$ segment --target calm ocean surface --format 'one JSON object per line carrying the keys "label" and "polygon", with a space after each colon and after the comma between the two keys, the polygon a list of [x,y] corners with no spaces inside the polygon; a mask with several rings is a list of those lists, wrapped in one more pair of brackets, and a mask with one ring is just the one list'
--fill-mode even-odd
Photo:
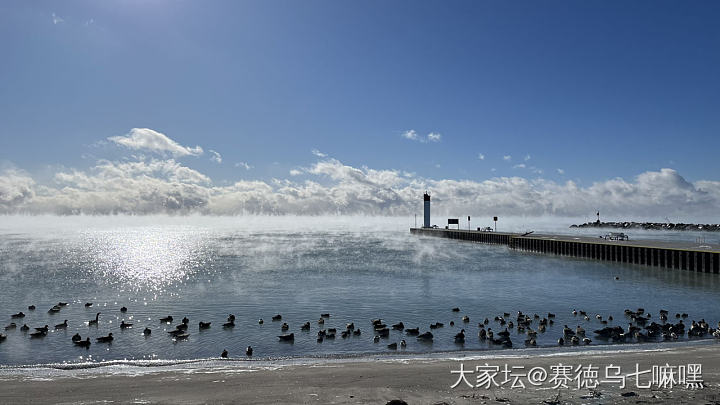
{"label": "calm ocean surface", "polygon": [[[720,278],[716,276],[511,251],[505,247],[412,236],[408,230],[414,220],[405,218],[279,217],[1,217],[0,222],[0,327],[16,321],[18,329],[0,332],[9,335],[0,345],[0,365],[97,362],[113,360],[179,360],[217,357],[226,348],[232,357],[244,358],[245,346],[252,345],[255,358],[344,356],[388,352],[387,344],[405,339],[408,353],[466,350],[496,350],[477,338],[478,323],[488,316],[492,330],[503,330],[492,318],[503,313],[556,314],[555,324],[537,338],[539,346],[554,346],[564,326],[583,326],[588,332],[604,326],[593,315],[614,316],[614,325],[628,326],[622,310],[643,307],[656,318],[660,308],[671,311],[691,314],[686,323],[704,318],[715,328],[720,317]],[[388,338],[374,344],[370,319],[381,318],[389,325],[399,322],[428,331],[430,323],[443,322],[445,327],[433,330],[434,344],[425,344],[394,330]],[[529,230],[595,235],[598,231],[570,231],[567,220],[522,220],[501,224],[509,231]],[[352,321],[363,335],[316,342],[320,313],[332,314],[323,327],[341,330]],[[631,237],[691,240],[701,237],[709,243],[718,243],[718,235],[697,233],[630,232]],[[176,342],[167,334],[185,316],[190,319],[188,340]],[[50,332],[45,338],[31,339],[18,328],[24,323],[32,328],[50,325]],[[74,346],[69,338],[77,332],[94,340],[89,350]],[[282,321],[296,334],[294,344],[278,342]],[[468,337],[465,345],[454,344],[453,336],[465,327]],[[225,330],[222,326],[230,312],[236,316],[236,328]],[[95,338],[112,332],[115,338],[111,344],[95,343]],[[61,301],[70,303],[57,314],[48,314],[48,309]],[[570,313],[575,307],[593,316],[588,322]],[[511,334],[515,347],[524,347],[525,335]],[[198,331],[198,321],[213,322],[210,329]],[[170,315],[176,319],[171,325],[160,323],[159,318]],[[11,313],[26,312],[25,319],[10,320]],[[101,311],[99,326],[86,324]],[[304,321],[311,321],[310,333],[299,330]],[[133,328],[120,330],[120,321],[133,322]],[[52,330],[67,318],[68,329]],[[270,321],[274,314],[282,314],[281,322]],[[142,336],[145,326],[153,330],[149,337]],[[461,316],[468,315],[471,322],[463,324]],[[461,307],[460,313],[451,312],[452,307]],[[593,345],[605,343],[593,338]],[[26,308],[34,303],[35,312]]]}

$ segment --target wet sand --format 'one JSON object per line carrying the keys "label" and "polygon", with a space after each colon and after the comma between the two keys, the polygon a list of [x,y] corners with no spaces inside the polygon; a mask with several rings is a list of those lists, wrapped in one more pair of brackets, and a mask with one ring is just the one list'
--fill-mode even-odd
{"label": "wet sand", "polygon": [[[274,368],[259,368],[247,362],[233,362],[232,367],[216,367],[187,370],[167,369],[139,370],[137,375],[115,375],[100,371],[85,374],[68,371],[53,372],[52,380],[41,380],[35,375],[4,375],[0,381],[0,402],[4,404],[35,403],[194,403],[362,403],[383,404],[394,399],[401,399],[410,404],[450,404],[543,403],[547,404],[668,403],[697,403],[720,404],[720,341],[693,346],[679,345],[659,351],[625,351],[618,353],[599,352],[586,354],[559,353],[555,355],[512,357],[504,357],[508,352],[497,353],[481,359],[397,360],[381,358],[373,361],[350,360],[338,362],[282,366]],[[641,371],[656,365],[683,365],[701,363],[704,388],[691,390],[681,386],[646,389],[635,387],[635,380],[629,378],[625,390],[617,384],[601,384],[594,390],[576,387],[577,381],[568,382],[569,387],[557,389],[549,381],[552,375],[551,367],[560,363],[573,366],[599,366],[599,379],[605,379],[605,366],[612,364],[621,367],[623,375],[634,372],[637,363]],[[543,367],[549,374],[546,383],[534,388],[525,380],[526,389],[509,389],[510,384],[489,389],[467,386],[464,382],[452,389],[459,375],[450,372],[459,370],[461,362],[465,370],[472,370],[487,363],[491,366],[525,367],[517,370],[520,374],[535,367]],[[470,383],[475,384],[477,373],[466,376]],[[496,379],[499,384],[504,379],[501,373]],[[643,375],[641,381],[646,382],[650,375]]]}

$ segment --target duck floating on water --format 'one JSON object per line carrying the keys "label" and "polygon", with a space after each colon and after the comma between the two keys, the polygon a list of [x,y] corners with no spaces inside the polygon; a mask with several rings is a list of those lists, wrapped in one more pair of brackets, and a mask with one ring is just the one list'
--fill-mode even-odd
{"label": "duck floating on water", "polygon": [[146,327],[143,331],[143,335],[147,336],[151,335],[152,332],[150,328],[148,327]]}
{"label": "duck floating on water", "polygon": [[86,340],[76,340],[78,341],[73,340],[73,343],[77,346],[87,348],[89,348],[91,344],[90,338],[88,337],[87,336]]}
{"label": "duck floating on water", "polygon": [[228,352],[225,348],[225,350],[222,351],[224,352],[222,352],[220,357],[223,358],[228,358]]}
{"label": "duck floating on water", "polygon": [[11,315],[11,318],[16,319],[25,317],[25,315],[22,311]]}
{"label": "duck floating on water", "polygon": [[77,342],[82,340],[81,335],[78,333],[76,333],[76,334],[71,337],[73,338],[71,338],[73,342]]}
{"label": "duck floating on water", "polygon": [[9,324],[3,329],[7,330],[5,331],[15,329],[17,325],[13,322]]}
{"label": "duck floating on water", "polygon": [[166,316],[168,317],[160,318],[160,322],[165,323],[171,323],[173,321],[173,317],[171,316]]}
{"label": "duck floating on water", "polygon": [[433,339],[433,334],[430,332],[426,332],[417,336],[417,339],[421,341],[432,341]]}
{"label": "duck floating on water", "polygon": [[98,325],[99,318],[100,312],[98,312],[97,314],[96,312],[96,316],[94,320],[89,320],[88,323],[89,327],[91,325]]}
{"label": "duck floating on water", "polygon": [[97,338],[96,339],[97,342],[106,343],[112,342],[114,338],[112,333],[110,333],[106,336],[102,336]]}
{"label": "duck floating on water", "polygon": [[253,348],[250,346],[249,345],[246,349],[246,355],[248,356],[252,356],[253,352]]}
{"label": "duck floating on water", "polygon": [[55,325],[55,329],[62,329],[67,328],[68,324],[68,320],[66,318],[63,323]]}
{"label": "duck floating on water", "polygon": [[210,328],[211,324],[211,322],[204,322],[200,321],[199,324],[199,329],[206,329]]}
{"label": "duck floating on water", "polygon": [[[38,330],[30,334],[30,338],[41,338],[46,336],[48,331]],[[35,328],[38,329],[42,329],[40,328]]]}
{"label": "duck floating on water", "polygon": [[415,336],[419,335],[419,328],[415,327],[417,328],[411,328],[405,329],[405,333],[410,336],[415,335]]}
{"label": "duck floating on water", "polygon": [[289,333],[291,334],[279,335],[278,337],[281,342],[293,342],[294,340],[294,333]]}

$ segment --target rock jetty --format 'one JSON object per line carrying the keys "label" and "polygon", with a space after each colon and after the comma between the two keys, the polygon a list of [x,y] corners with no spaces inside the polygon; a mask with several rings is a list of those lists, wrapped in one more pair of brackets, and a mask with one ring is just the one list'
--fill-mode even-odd
{"label": "rock jetty", "polygon": [[662,230],[677,231],[697,231],[720,232],[720,224],[696,224],[674,223],[632,222],[602,222],[596,221],[578,225],[574,224],[569,227],[572,228],[603,228],[626,229]]}

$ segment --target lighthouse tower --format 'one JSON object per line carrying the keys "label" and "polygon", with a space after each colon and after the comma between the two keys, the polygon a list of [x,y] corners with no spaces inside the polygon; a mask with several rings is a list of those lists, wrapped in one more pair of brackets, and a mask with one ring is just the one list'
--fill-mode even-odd
{"label": "lighthouse tower", "polygon": [[430,223],[430,196],[426,191],[424,194],[424,220],[423,227],[428,228],[431,226]]}

